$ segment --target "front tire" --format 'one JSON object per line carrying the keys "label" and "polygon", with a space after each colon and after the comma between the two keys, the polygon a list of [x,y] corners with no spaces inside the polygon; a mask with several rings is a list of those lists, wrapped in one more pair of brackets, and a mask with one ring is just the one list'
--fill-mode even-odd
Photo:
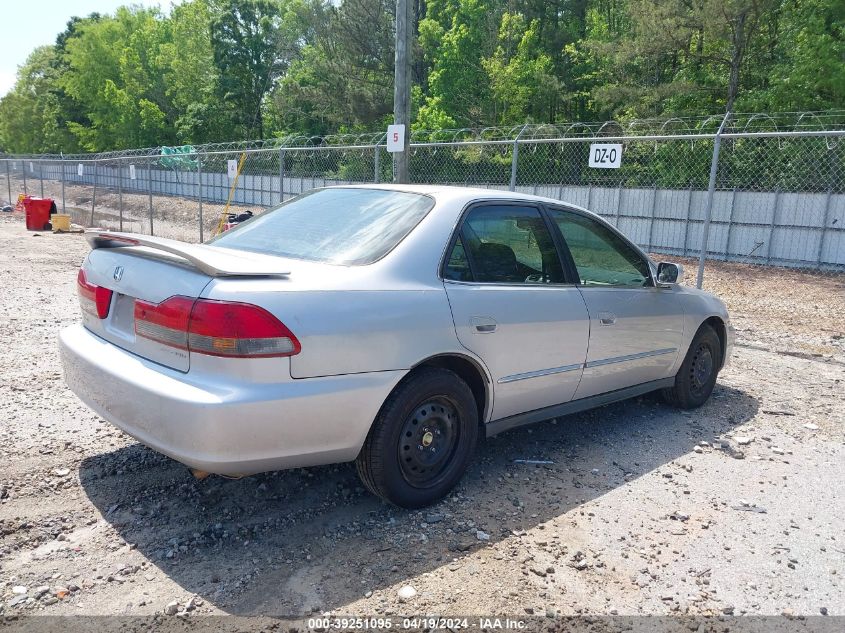
{"label": "front tire", "polygon": [[692,409],[700,407],[708,400],[715,386],[718,373],[721,363],[721,344],[718,336],[710,325],[702,325],[694,337],[686,356],[675,378],[675,386],[663,390],[663,397],[669,404],[684,409]]}
{"label": "front tire", "polygon": [[396,388],[384,404],[374,422],[356,462],[357,471],[366,488],[374,494],[395,505],[411,509],[426,506],[446,496],[462,476],[475,449],[479,428],[476,402],[470,388],[457,374],[441,368],[424,368],[414,373]]}

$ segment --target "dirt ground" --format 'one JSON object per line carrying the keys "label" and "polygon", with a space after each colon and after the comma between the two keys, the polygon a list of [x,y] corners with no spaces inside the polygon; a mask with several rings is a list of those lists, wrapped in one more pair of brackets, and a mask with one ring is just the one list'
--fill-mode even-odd
{"label": "dirt ground", "polygon": [[[215,477],[196,482],[181,465],[142,446],[92,413],[63,386],[56,342],[57,330],[79,319],[74,275],[88,248],[82,236],[26,233],[20,214],[0,218],[0,443],[0,615],[205,613],[296,615],[502,614],[515,616],[676,614],[845,615],[845,292],[842,278],[722,264],[707,267],[706,287],[727,299],[740,340],[712,398],[701,410],[679,413],[650,396],[507,433],[482,443],[470,470],[452,495],[434,507],[412,512],[389,507],[363,491],[350,465],[293,470],[232,480]],[[547,460],[552,464],[526,466],[516,459]],[[412,597],[399,597],[408,585],[416,591]]]}

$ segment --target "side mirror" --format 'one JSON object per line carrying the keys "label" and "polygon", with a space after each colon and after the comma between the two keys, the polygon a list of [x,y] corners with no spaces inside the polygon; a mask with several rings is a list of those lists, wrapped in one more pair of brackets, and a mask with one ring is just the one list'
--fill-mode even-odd
{"label": "side mirror", "polygon": [[679,264],[668,262],[660,262],[657,267],[657,278],[656,283],[657,287],[670,287],[673,285],[680,283],[683,277],[683,266]]}

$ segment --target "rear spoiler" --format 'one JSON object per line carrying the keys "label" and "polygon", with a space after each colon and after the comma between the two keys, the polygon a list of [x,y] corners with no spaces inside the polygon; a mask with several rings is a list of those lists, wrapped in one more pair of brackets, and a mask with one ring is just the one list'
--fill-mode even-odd
{"label": "rear spoiler", "polygon": [[290,273],[285,264],[273,256],[221,248],[200,244],[190,244],[180,241],[138,234],[107,231],[100,229],[86,229],[85,236],[92,249],[107,248],[140,247],[173,255],[185,260],[200,271],[212,277],[247,277],[288,276]]}

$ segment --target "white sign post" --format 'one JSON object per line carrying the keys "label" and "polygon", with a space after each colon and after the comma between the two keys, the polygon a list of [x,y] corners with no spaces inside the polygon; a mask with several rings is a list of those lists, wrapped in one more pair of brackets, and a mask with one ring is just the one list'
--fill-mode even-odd
{"label": "white sign post", "polygon": [[136,174],[135,165],[130,163],[129,168],[129,172],[130,180],[135,180],[136,178]]}
{"label": "white sign post", "polygon": [[588,166],[595,168],[616,169],[621,167],[622,151],[622,144],[602,143],[594,143],[590,145]]}
{"label": "white sign post", "polygon": [[393,124],[388,126],[387,131],[387,135],[386,148],[388,152],[395,153],[404,151],[405,131],[405,124]]}
{"label": "white sign post", "polygon": [[84,171],[84,167],[82,163],[78,163],[77,170],[77,175],[79,176],[83,176]]}
{"label": "white sign post", "polygon": [[237,160],[227,160],[227,169],[229,179],[234,179],[237,174]]}

